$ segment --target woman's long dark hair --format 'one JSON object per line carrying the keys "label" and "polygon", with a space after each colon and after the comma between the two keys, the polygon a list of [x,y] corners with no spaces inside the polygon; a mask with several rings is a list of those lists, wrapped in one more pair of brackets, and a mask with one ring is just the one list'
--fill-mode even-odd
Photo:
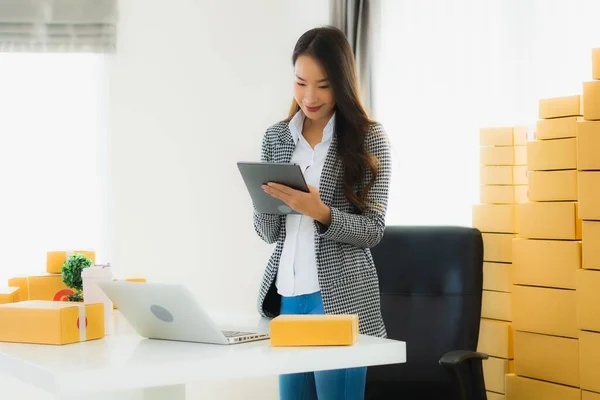
{"label": "woman's long dark hair", "polygon": [[[367,204],[367,194],[374,182],[378,171],[378,161],[376,157],[368,152],[365,147],[365,135],[374,122],[369,118],[360,98],[354,55],[349,43],[342,31],[333,27],[320,27],[308,31],[300,37],[294,49],[292,60],[294,66],[299,56],[306,55],[312,57],[318,61],[324,69],[334,94],[336,118],[335,125],[337,140],[337,151],[343,165],[343,192],[348,201],[359,211],[363,211]],[[301,109],[294,99],[289,115],[288,122]],[[366,186],[362,184],[368,167],[371,172],[370,179]]]}

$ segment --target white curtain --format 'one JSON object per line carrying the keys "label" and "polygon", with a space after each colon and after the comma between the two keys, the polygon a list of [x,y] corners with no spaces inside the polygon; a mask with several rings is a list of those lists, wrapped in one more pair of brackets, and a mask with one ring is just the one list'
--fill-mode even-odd
{"label": "white curtain", "polygon": [[5,285],[9,276],[45,273],[46,250],[91,249],[98,251],[101,258],[104,245],[105,181],[106,99],[102,56],[85,54],[29,54],[12,53],[0,55],[0,287]]}
{"label": "white curtain", "polygon": [[383,123],[391,138],[395,159],[389,211],[387,224],[418,224],[471,225],[472,205],[479,202],[479,144],[478,129],[483,126],[506,125],[535,125],[539,98],[582,93],[582,81],[591,79],[591,48],[600,46],[600,32],[597,21],[600,10],[600,0],[382,0],[381,51],[375,61],[375,98],[377,119]]}

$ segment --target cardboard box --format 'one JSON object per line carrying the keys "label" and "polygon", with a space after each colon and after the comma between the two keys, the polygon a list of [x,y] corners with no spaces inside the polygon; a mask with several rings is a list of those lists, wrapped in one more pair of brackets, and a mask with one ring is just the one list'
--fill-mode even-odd
{"label": "cardboard box", "polygon": [[600,392],[600,379],[598,379],[600,368],[600,334],[595,332],[581,331],[579,341],[579,352],[580,362],[579,366],[580,376],[580,387],[585,390],[597,392]]}
{"label": "cardboard box", "polygon": [[567,289],[577,289],[577,271],[581,268],[582,252],[582,244],[578,241],[525,239],[519,238],[512,242],[513,265],[512,276],[514,284]]}
{"label": "cardboard box", "polygon": [[527,147],[523,145],[524,146],[505,146],[483,147],[480,148],[480,161],[481,165],[492,166],[504,166],[527,165]]}
{"label": "cardboard box", "polygon": [[8,279],[8,287],[17,287],[20,289],[17,293],[17,301],[22,301],[29,300],[29,290],[28,281],[27,277],[14,277]]}
{"label": "cardboard box", "polygon": [[513,325],[516,330],[528,332],[574,338],[578,338],[577,309],[577,294],[575,290],[514,285],[512,292],[512,307]]}
{"label": "cardboard box", "polygon": [[582,221],[582,268],[600,270],[600,221]]}
{"label": "cardboard box", "polygon": [[576,137],[576,132],[577,122],[583,120],[583,117],[571,116],[573,117],[567,117],[548,119],[541,119],[537,121],[535,137],[535,140],[544,140],[564,138],[572,138]]}
{"label": "cardboard box", "polygon": [[512,256],[512,242],[516,235],[514,234],[490,233],[482,233],[483,244],[484,248],[484,261],[493,262],[511,263],[513,259]]}
{"label": "cardboard box", "polygon": [[490,291],[488,290],[482,290],[482,303],[481,318],[493,319],[503,321],[512,321],[511,293]]}
{"label": "cardboard box", "polygon": [[514,359],[514,331],[510,322],[481,318],[479,336],[477,351],[482,352],[495,357],[507,359]]}
{"label": "cardboard box", "polygon": [[560,170],[577,169],[577,149],[576,138],[569,138],[565,139],[541,140],[528,142],[528,150],[527,155],[529,171],[537,171]]}
{"label": "cardboard box", "polygon": [[[582,391],[581,394],[581,400],[600,400],[600,393],[589,392],[587,391]],[[488,400],[490,400],[489,397]]]}
{"label": "cardboard box", "polygon": [[[600,220],[600,171],[580,171],[578,174],[578,191],[579,211],[579,215],[582,220]],[[597,155],[600,159],[600,154]]]}
{"label": "cardboard box", "polygon": [[485,204],[515,204],[528,201],[528,189],[527,185],[480,185],[480,203]]}
{"label": "cardboard box", "polygon": [[581,400],[580,389],[523,377],[511,373],[506,375],[505,379],[506,389],[506,395],[509,400]]}
{"label": "cardboard box", "polygon": [[518,204],[518,238],[542,239],[581,240],[581,220],[578,214],[578,203],[574,202],[530,202]]}
{"label": "cardboard box", "polygon": [[521,166],[482,166],[480,170],[481,185],[527,185],[527,165]]}
{"label": "cardboard box", "polygon": [[528,139],[528,132],[529,128],[524,126],[518,126],[514,127],[488,127],[480,128],[480,146],[520,146],[525,145]]}
{"label": "cardboard box", "polygon": [[27,277],[28,290],[29,294],[28,300],[39,300],[62,301],[67,300],[68,296],[74,294],[73,290],[65,285],[61,275],[48,274],[50,275],[31,276]]}
{"label": "cardboard box", "polygon": [[517,206],[515,205],[478,204],[473,206],[473,212],[472,216],[473,226],[482,232],[497,233],[516,233],[517,225]]}
{"label": "cardboard box", "polygon": [[358,315],[281,315],[271,320],[270,325],[270,338],[271,346],[277,347],[286,346],[343,346],[352,345],[357,341],[359,333],[358,326]]}
{"label": "cardboard box", "polygon": [[595,80],[600,80],[600,48],[596,48],[592,49],[592,79]]}
{"label": "cardboard box", "polygon": [[577,123],[577,165],[579,170],[600,170],[600,157],[598,156],[600,153],[600,121],[581,121]]}
{"label": "cardboard box", "polygon": [[0,341],[26,343],[60,345],[104,338],[104,305],[100,303],[86,303],[43,301],[26,301],[22,302],[0,305]]}
{"label": "cardboard box", "polygon": [[514,371],[517,375],[575,387],[579,387],[579,339],[575,339],[517,331],[515,333],[514,351],[515,361]]}
{"label": "cardboard box", "polygon": [[556,118],[574,116],[579,116],[583,115],[583,102],[581,94],[576,95],[555,97],[539,99],[538,111],[539,109],[538,118],[541,119]]}
{"label": "cardboard box", "polygon": [[577,311],[578,329],[599,332],[600,332],[600,271],[586,270],[578,270],[577,279]]}
{"label": "cardboard box", "polygon": [[78,250],[69,250],[65,251],[48,251],[46,257],[46,271],[51,274],[61,274],[62,271],[62,267],[68,258],[76,254],[81,254],[88,258],[92,259],[92,263],[95,263],[96,256],[94,251]]}
{"label": "cardboard box", "polygon": [[0,304],[14,303],[20,301],[19,296],[20,287],[8,287],[4,288],[0,287]]}
{"label": "cardboard box", "polygon": [[508,263],[484,262],[483,265],[483,289],[487,290],[505,292],[511,292],[512,286],[512,264]]}
{"label": "cardboard box", "polygon": [[528,175],[529,184],[528,185],[528,197],[530,201],[577,201],[578,190],[577,189],[577,170],[563,170],[561,171],[530,171]]}
{"label": "cardboard box", "polygon": [[505,400],[505,398],[506,398],[504,394],[495,393],[493,392],[487,391],[486,394],[487,400]]}
{"label": "cardboard box", "polygon": [[600,120],[600,81],[592,80],[594,81],[588,81],[583,83],[583,101],[584,105],[583,112],[583,116],[585,120]]}
{"label": "cardboard box", "polygon": [[486,390],[492,391],[498,393],[505,394],[505,375],[514,371],[514,365],[512,360],[491,357],[482,361],[484,380]]}

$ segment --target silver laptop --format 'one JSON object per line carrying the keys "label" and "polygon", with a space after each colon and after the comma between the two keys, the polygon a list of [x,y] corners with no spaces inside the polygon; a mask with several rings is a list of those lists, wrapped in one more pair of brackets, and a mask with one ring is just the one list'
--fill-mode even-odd
{"label": "silver laptop", "polygon": [[98,282],[99,286],[110,299],[135,330],[142,336],[152,339],[157,339],[203,343],[222,344],[226,345],[268,339],[269,335],[264,333],[252,332],[229,331],[221,330],[200,306],[194,297],[184,285],[161,283],[141,283],[120,281]]}

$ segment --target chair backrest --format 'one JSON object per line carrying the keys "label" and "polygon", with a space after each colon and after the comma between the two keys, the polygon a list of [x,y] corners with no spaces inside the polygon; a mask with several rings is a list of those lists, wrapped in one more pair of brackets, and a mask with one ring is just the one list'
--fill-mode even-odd
{"label": "chair backrest", "polygon": [[[480,320],[483,277],[483,244],[480,230],[468,227],[438,226],[388,226],[381,242],[371,250],[379,276],[382,312],[389,338],[407,341],[407,363],[369,368],[367,379],[367,398],[380,398],[373,394],[386,389],[398,394],[425,387],[436,387],[441,391],[451,390],[452,384],[446,371],[438,362],[442,355],[451,350],[476,350],[478,341]],[[446,400],[455,398],[447,392]]]}

